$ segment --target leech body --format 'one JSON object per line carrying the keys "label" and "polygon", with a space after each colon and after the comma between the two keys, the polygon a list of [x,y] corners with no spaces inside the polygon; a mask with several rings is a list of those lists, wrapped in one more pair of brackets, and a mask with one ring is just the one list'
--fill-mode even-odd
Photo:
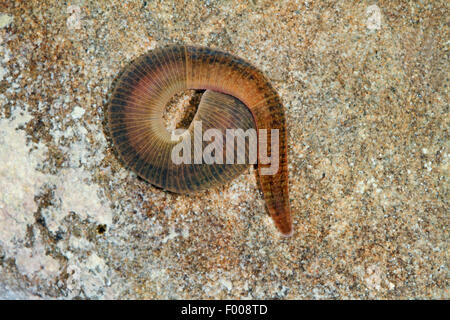
{"label": "leech body", "polygon": [[[108,124],[114,145],[123,161],[141,177],[151,183],[166,190],[178,193],[189,193],[226,183],[244,171],[249,165],[205,164],[185,164],[175,165],[171,160],[171,152],[176,142],[171,140],[171,135],[165,127],[162,118],[166,104],[174,94],[187,89],[206,89],[194,119],[203,121],[203,130],[210,128],[241,128],[245,131],[250,128],[279,130],[279,171],[273,175],[259,175],[260,184],[268,210],[276,226],[283,235],[289,236],[293,233],[289,201],[286,129],[284,110],[278,95],[264,75],[260,71],[244,60],[224,52],[202,47],[184,46],[173,46],[154,50],[142,56],[129,65],[118,80],[108,111]],[[261,172],[262,165],[258,163],[258,171]],[[193,132],[192,123],[188,130]]]}

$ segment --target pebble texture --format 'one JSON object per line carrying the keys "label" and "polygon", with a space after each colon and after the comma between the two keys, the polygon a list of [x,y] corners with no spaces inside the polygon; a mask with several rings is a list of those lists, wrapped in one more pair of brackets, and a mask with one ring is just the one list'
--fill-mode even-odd
{"label": "pebble texture", "polygon": [[[290,299],[448,298],[449,237],[448,232],[449,169],[448,62],[448,1],[360,1],[259,1],[174,1],[7,1],[0,3],[0,298],[177,299],[187,298]],[[150,49],[173,43],[203,45],[222,49],[249,60],[267,74],[285,104],[288,125],[290,194],[295,233],[292,239],[281,239],[266,211],[253,168],[225,186],[192,195],[174,195],[151,186],[124,167],[114,153],[105,126],[105,111],[115,79],[128,62]],[[179,104],[186,108],[186,96]]]}

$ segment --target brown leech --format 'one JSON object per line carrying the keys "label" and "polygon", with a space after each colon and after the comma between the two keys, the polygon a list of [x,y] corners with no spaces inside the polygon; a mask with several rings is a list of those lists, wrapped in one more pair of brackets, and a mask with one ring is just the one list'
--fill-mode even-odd
{"label": "brown leech", "polygon": [[[287,141],[285,118],[283,106],[278,95],[262,72],[244,60],[228,53],[203,47],[185,46],[171,46],[150,51],[133,62],[119,78],[108,109],[108,124],[114,145],[123,161],[140,176],[152,184],[167,190],[178,193],[189,193],[216,186],[227,182],[239,175],[249,164],[174,164],[171,160],[172,149],[179,142],[171,140],[171,135],[165,127],[162,118],[166,105],[173,95],[186,89],[207,90],[203,95],[194,120],[202,120],[202,131],[212,128],[225,129],[241,128],[245,131],[250,128],[267,129],[270,154],[270,129],[279,129],[279,169],[275,175],[261,175],[262,165],[258,156],[258,169],[261,188],[270,214],[275,224],[283,235],[290,236],[293,232],[289,201],[287,157]],[[192,134],[194,129],[192,123],[187,131]]]}

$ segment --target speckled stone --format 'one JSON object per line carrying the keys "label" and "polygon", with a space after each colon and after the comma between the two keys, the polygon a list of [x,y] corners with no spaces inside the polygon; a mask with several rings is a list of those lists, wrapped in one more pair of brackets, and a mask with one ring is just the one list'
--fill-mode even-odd
{"label": "speckled stone", "polygon": [[[184,298],[291,299],[448,298],[449,151],[448,80],[448,1],[358,1],[249,1],[174,1],[6,1],[0,3],[0,298],[180,299]],[[152,48],[174,43],[204,45],[229,51],[252,62],[269,76],[285,104],[288,119],[290,187],[295,234],[291,239],[281,239],[266,211],[253,168],[225,186],[193,195],[175,195],[152,187],[123,166],[114,153],[105,126],[104,112],[115,78],[129,61]],[[180,103],[186,108],[186,96]]]}

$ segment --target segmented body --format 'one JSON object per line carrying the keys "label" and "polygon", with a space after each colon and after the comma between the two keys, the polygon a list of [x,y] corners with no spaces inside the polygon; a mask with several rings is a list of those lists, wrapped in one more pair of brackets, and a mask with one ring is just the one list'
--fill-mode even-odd
{"label": "segmented body", "polygon": [[[173,192],[188,193],[222,184],[239,175],[248,165],[204,164],[174,164],[171,160],[171,151],[176,143],[164,125],[162,117],[166,104],[174,94],[187,89],[206,89],[194,119],[203,121],[203,130],[210,128],[241,128],[245,131],[249,128],[279,130],[279,171],[273,175],[259,175],[260,185],[270,214],[281,233],[285,235],[293,234],[289,200],[288,181],[286,127],[284,110],[278,95],[262,72],[247,62],[233,55],[224,52],[203,47],[185,46],[171,46],[150,51],[133,62],[119,78],[108,109],[108,124],[115,147],[123,161],[140,176],[154,185]],[[259,172],[264,165],[258,164]],[[192,124],[189,130],[193,131]]]}

